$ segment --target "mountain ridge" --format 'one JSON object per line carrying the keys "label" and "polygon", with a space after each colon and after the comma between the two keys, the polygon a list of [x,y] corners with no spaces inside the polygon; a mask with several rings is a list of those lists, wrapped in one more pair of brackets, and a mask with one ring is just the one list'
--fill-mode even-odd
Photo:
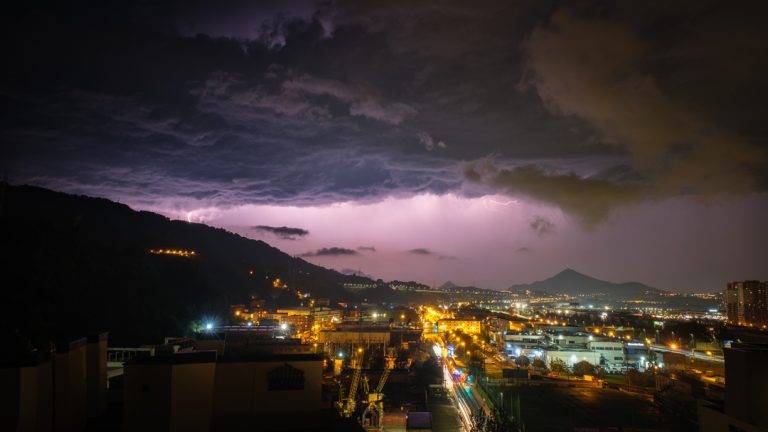
{"label": "mountain ridge", "polygon": [[605,295],[625,299],[640,296],[659,295],[666,292],[636,281],[617,283],[603,280],[584,274],[569,267],[546,279],[525,284],[517,284],[510,286],[509,290],[513,292],[534,291],[555,294],[565,294],[574,296],[597,295]]}
{"label": "mountain ridge", "polygon": [[[347,282],[372,282],[366,278],[345,275],[291,256],[260,240],[248,239],[220,228],[171,219],[155,213],[131,209],[129,206],[102,198],[66,194],[34,186],[12,186],[4,183],[0,217],[3,241],[0,251],[10,279],[18,283],[9,292],[10,299],[0,304],[0,321],[6,329],[23,329],[43,336],[55,333],[62,327],[85,334],[108,329],[119,341],[146,343],[146,339],[185,335],[194,321],[207,318],[226,323],[229,316],[220,316],[232,304],[247,304],[252,298],[269,300],[274,306],[297,304],[296,292],[311,293],[313,298],[326,297],[336,301],[357,299],[341,286]],[[193,258],[150,253],[157,249],[180,249],[196,251]],[[279,277],[288,288],[274,288],[273,283]]]}

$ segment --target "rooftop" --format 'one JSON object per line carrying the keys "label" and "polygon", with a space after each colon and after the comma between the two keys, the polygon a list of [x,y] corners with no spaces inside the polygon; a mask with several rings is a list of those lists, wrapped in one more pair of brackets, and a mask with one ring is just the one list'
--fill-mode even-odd
{"label": "rooftop", "polygon": [[126,365],[168,364],[174,365],[179,364],[210,363],[216,362],[217,358],[217,354],[216,351],[195,351],[193,352],[187,352],[156,356],[152,356],[138,357],[127,362]]}
{"label": "rooftop", "polygon": [[407,413],[406,420],[406,428],[428,429],[432,429],[432,419],[431,412],[412,411]]}
{"label": "rooftop", "polygon": [[238,363],[296,361],[321,361],[322,359],[318,354],[264,354],[260,353],[228,354],[218,357],[216,351],[195,351],[167,355],[142,357],[131,360],[126,364],[131,365],[158,364],[169,364],[173,365],[182,364],[205,363]]}

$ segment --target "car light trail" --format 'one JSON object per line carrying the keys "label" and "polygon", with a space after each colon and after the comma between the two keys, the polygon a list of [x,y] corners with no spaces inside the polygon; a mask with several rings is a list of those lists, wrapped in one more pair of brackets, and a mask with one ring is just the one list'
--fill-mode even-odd
{"label": "car light trail", "polygon": [[471,411],[463,397],[462,392],[456,391],[457,385],[453,382],[453,378],[446,365],[444,365],[443,368],[445,385],[454,400],[462,422],[463,428],[466,432],[472,430],[472,420]]}

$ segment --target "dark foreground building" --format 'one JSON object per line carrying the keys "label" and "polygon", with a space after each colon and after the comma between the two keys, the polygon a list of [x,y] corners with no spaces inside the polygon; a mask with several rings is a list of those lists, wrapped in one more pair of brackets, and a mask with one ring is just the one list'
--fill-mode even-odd
{"label": "dark foreground building", "polygon": [[726,395],[724,407],[702,402],[698,406],[700,432],[763,432],[768,431],[768,367],[768,344],[734,344],[729,348],[724,349],[725,361]]}

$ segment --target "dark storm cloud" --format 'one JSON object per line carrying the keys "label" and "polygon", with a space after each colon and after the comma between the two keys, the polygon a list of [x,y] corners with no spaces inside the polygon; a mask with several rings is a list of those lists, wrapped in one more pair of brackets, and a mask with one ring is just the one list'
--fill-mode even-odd
{"label": "dark storm cloud", "polygon": [[374,252],[376,252],[376,248],[372,246],[360,246],[356,249],[359,251]]}
{"label": "dark storm cloud", "polygon": [[533,252],[533,249],[532,249],[528,247],[520,247],[516,249],[515,252],[521,254],[528,254]]}
{"label": "dark storm cloud", "polygon": [[426,150],[430,151],[438,149],[444,149],[448,147],[444,142],[436,140],[429,134],[422,131],[417,134],[419,141],[424,147]]}
{"label": "dark storm cloud", "polygon": [[407,251],[408,253],[418,255],[432,255],[435,253],[430,250],[425,248],[416,248]]}
{"label": "dark storm cloud", "polygon": [[426,248],[413,248],[415,249],[408,250],[407,253],[415,255],[426,256],[431,256],[436,258],[442,261],[447,261],[458,260],[459,257],[451,255],[447,255],[439,254],[436,252]]}
{"label": "dark storm cloud", "polygon": [[328,96],[349,105],[349,113],[353,116],[365,117],[395,125],[402,123],[406,118],[418,114],[416,109],[404,103],[384,103],[361,88],[354,88],[340,81],[317,78],[308,75],[304,75],[283,83],[283,88],[289,92],[318,96]]}
{"label": "dark storm cloud", "polygon": [[[568,173],[545,173],[540,167],[530,166],[497,170],[488,180],[496,186],[513,193],[517,192],[558,205],[566,211],[574,212],[590,223],[605,218],[611,208],[621,204],[684,194],[714,195],[751,191],[755,184],[754,167],[766,164],[768,153],[743,135],[720,127],[693,107],[665,92],[649,69],[655,55],[649,42],[628,23],[589,16],[561,8],[552,15],[548,24],[537,26],[524,45],[528,57],[527,74],[522,81],[523,88],[534,88],[551,113],[580,118],[593,127],[601,140],[629,151],[636,177],[646,180],[642,186]],[[471,180],[478,180],[480,173],[471,168],[466,173]],[[569,191],[571,198],[553,190]]]}
{"label": "dark storm cloud", "polygon": [[638,202],[647,196],[643,186],[629,183],[623,184],[597,178],[583,177],[571,172],[563,174],[545,171],[540,165],[526,165],[510,168],[499,168],[488,160],[467,164],[465,168],[465,175],[468,180],[488,185],[495,189],[500,190],[512,195],[523,196],[558,206],[567,212],[576,216],[588,224],[594,224],[605,218],[611,209],[617,205]]}
{"label": "dark storm cloud", "polygon": [[257,2],[244,0],[211,3],[204,1],[183,1],[174,7],[176,28],[183,34],[190,36],[201,34],[230,38],[245,42],[250,41],[259,41],[270,48],[280,48],[285,46],[291,31],[290,26],[297,21],[317,21],[322,27],[324,36],[330,36],[332,29],[331,19],[333,14],[331,3],[312,0],[261,0]]}
{"label": "dark storm cloud", "polygon": [[[62,8],[27,2],[13,5],[0,18],[6,64],[0,80],[1,168],[14,182],[29,182],[67,191],[105,196],[144,206],[175,209],[261,204],[315,205],[344,201],[372,201],[421,193],[471,194],[498,191],[555,205],[591,224],[601,221],[617,206],[685,194],[715,196],[766,188],[766,147],[768,95],[759,83],[768,72],[762,41],[768,39],[758,3],[745,7],[722,2],[685,2],[668,6],[623,2],[563,4],[559,2],[451,2],[359,1],[318,2],[297,0],[256,2],[78,3]],[[483,160],[493,154],[493,165]]]}
{"label": "dark storm cloud", "polygon": [[305,253],[300,256],[305,257],[324,257],[347,256],[351,256],[358,255],[358,252],[354,250],[340,247],[329,247],[327,248],[322,248],[315,251]]}
{"label": "dark storm cloud", "polygon": [[300,237],[308,236],[309,231],[301,228],[289,227],[285,226],[279,227],[261,225],[251,227],[254,230],[273,234],[282,239],[290,240],[294,240]]}
{"label": "dark storm cloud", "polygon": [[550,220],[543,216],[537,215],[530,221],[529,227],[539,236],[543,236],[555,233],[555,224]]}

